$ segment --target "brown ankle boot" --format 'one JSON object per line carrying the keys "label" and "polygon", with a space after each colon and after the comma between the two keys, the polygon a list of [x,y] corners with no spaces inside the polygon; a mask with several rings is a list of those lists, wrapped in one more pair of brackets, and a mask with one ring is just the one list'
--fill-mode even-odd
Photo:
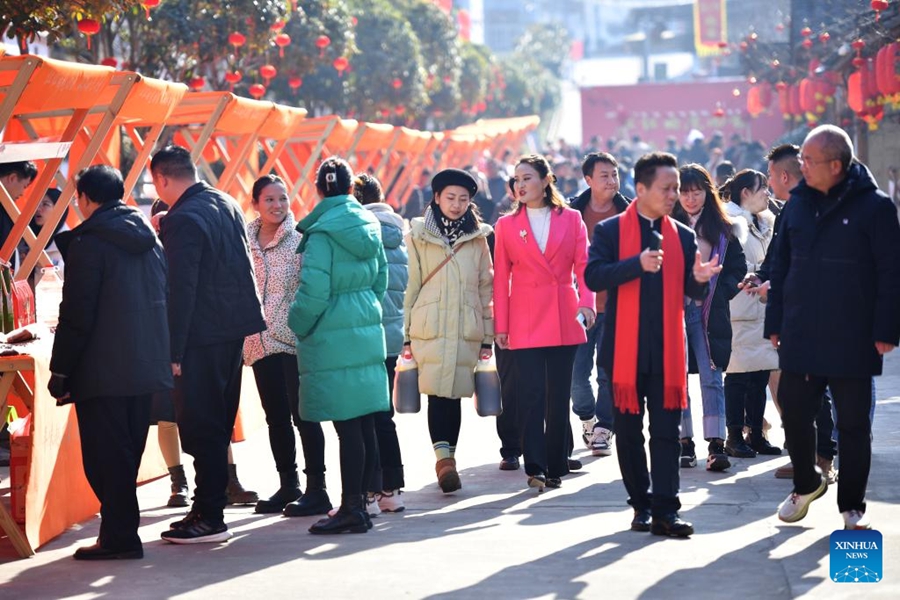
{"label": "brown ankle boot", "polygon": [[450,493],[461,489],[461,482],[456,467],[456,462],[454,458],[445,458],[437,461],[435,468],[439,485],[444,493]]}

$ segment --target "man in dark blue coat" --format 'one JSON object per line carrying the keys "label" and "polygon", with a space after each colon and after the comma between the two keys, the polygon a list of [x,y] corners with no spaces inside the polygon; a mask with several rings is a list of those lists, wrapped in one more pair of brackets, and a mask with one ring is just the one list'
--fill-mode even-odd
{"label": "man in dark blue coat", "polygon": [[789,523],[805,518],[810,503],[827,491],[826,481],[816,463],[816,433],[814,424],[826,386],[830,387],[836,407],[841,472],[838,484],[838,504],[846,529],[871,529],[866,512],[865,491],[871,464],[871,424],[868,416],[871,403],[871,377],[882,372],[882,356],[894,349],[900,340],[900,225],[892,201],[878,188],[868,168],[854,159],[851,138],[838,127],[827,125],[811,130],[800,151],[803,180],[794,188],[782,216],[771,267],[771,285],[766,312],[765,335],[778,347],[782,372],[778,393],[787,443],[794,468],[794,490],[779,508],[779,519]]}
{"label": "man in dark blue coat", "polygon": [[81,173],[77,181],[77,203],[86,220],[73,230],[61,233],[55,239],[66,264],[66,276],[50,366],[52,374],[48,389],[61,404],[74,402],[79,426],[85,475],[101,504],[101,526],[97,544],[76,550],[75,558],[80,560],[135,559],[144,556],[138,532],[140,514],[136,494],[136,478],[149,427],[151,394],[172,388],[166,306],[166,264],[162,247],[145,216],[138,210],[123,204],[124,187],[120,172],[108,166],[93,166]]}
{"label": "man in dark blue coat", "polygon": [[160,221],[160,234],[169,266],[168,316],[171,339],[171,367],[175,380],[174,396],[179,434],[184,451],[194,457],[196,484],[193,507],[184,519],[171,524],[171,529],[161,535],[166,541],[183,544],[224,541],[232,537],[223,520],[228,478],[227,453],[240,399],[243,339],[266,328],[255,282],[243,214],[239,206],[232,198],[198,180],[195,166],[188,151],[181,147],[169,146],[156,153],[150,164],[151,175],[159,198],[171,207]]}

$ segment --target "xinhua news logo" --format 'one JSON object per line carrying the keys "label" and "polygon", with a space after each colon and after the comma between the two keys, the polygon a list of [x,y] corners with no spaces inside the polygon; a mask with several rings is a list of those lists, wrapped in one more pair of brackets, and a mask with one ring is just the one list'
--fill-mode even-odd
{"label": "xinhua news logo", "polygon": [[879,583],[883,577],[883,565],[882,534],[875,530],[839,530],[833,532],[830,537],[830,576],[832,581],[838,583]]}

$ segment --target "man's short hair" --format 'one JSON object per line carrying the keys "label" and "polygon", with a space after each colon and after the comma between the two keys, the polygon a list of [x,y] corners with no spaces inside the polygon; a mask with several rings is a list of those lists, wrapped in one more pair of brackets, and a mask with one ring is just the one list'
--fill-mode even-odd
{"label": "man's short hair", "polygon": [[798,145],[786,143],[773,148],[767,155],[767,160],[777,165],[789,173],[794,178],[798,180],[803,178],[799,161],[800,149]]}
{"label": "man's short hair", "polygon": [[854,152],[852,142],[848,134],[842,128],[832,125],[821,125],[810,131],[806,138],[805,142],[815,138],[820,138],[823,151],[827,157],[840,161],[842,165],[842,171],[846,172],[854,158]]}
{"label": "man's short hair", "polygon": [[175,145],[170,145],[158,151],[153,157],[150,164],[151,173],[179,180],[189,179],[193,180],[197,178],[197,170],[189,151],[183,147]]}
{"label": "man's short hair", "polygon": [[13,174],[17,175],[19,179],[25,179],[32,181],[37,177],[38,171],[36,164],[31,161],[21,161],[17,162],[0,163],[0,178]]}
{"label": "man's short hair", "polygon": [[599,162],[605,163],[617,169],[619,165],[616,159],[611,154],[604,152],[591,152],[585,156],[582,162],[582,172],[585,177],[593,176],[593,172],[595,165]]}
{"label": "man's short hair", "polygon": [[82,170],[76,177],[76,189],[79,194],[83,194],[93,202],[103,204],[121,200],[124,195],[124,187],[122,175],[117,169],[106,165],[95,165]]}
{"label": "man's short hair", "polygon": [[639,183],[649,188],[655,180],[658,167],[670,167],[676,169],[678,166],[677,159],[673,154],[662,152],[651,152],[640,157],[635,164],[634,169],[634,181],[636,186]]}
{"label": "man's short hair", "polygon": [[715,174],[716,178],[719,179],[726,180],[733,176],[736,172],[734,164],[730,161],[723,161],[716,167]]}

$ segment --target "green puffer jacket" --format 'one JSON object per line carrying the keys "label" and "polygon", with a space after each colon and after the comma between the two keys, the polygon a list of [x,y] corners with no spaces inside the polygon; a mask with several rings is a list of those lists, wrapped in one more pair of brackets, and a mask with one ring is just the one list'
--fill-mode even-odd
{"label": "green puffer jacket", "polygon": [[304,236],[296,251],[304,255],[300,283],[290,310],[288,325],[298,338],[297,348],[300,379],[300,417],[313,422],[346,420],[371,413],[389,410],[388,385],[384,362],[386,358],[381,303],[387,285],[388,269],[381,238],[381,227],[376,218],[356,202],[352,195],[326,197],[296,227]]}
{"label": "green puffer jacket", "polygon": [[372,212],[381,224],[382,238],[389,267],[389,274],[387,290],[382,303],[387,355],[388,357],[397,356],[402,352],[403,340],[403,308],[408,279],[408,253],[404,238],[404,224],[402,218],[386,203],[374,203],[363,206]]}

